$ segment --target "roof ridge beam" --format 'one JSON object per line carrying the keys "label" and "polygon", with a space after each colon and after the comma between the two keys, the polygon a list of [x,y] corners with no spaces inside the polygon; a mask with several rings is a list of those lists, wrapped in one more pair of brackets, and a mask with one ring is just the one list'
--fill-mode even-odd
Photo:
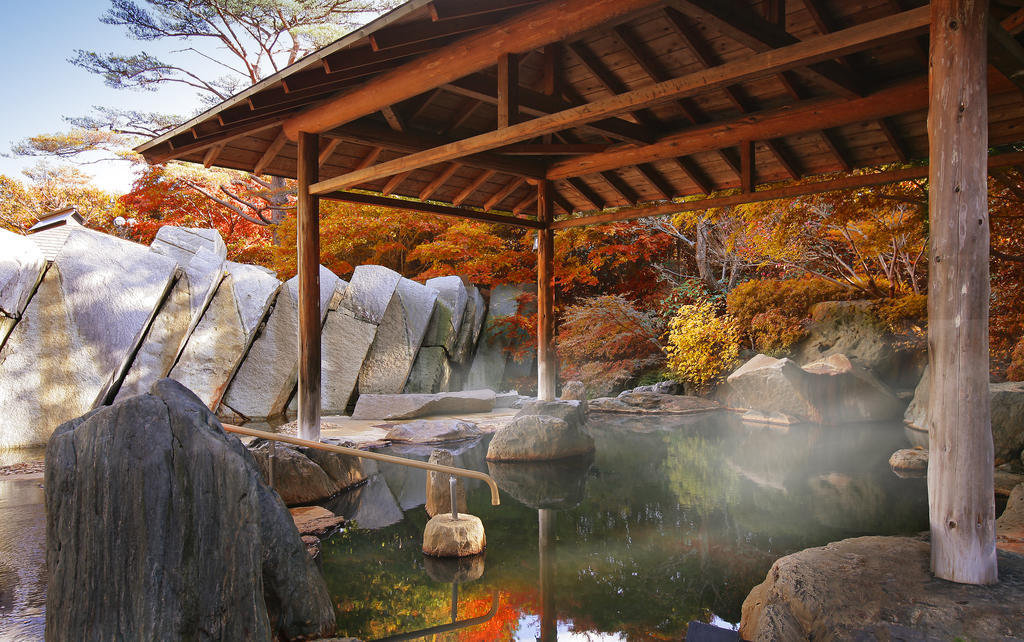
{"label": "roof ridge beam", "polygon": [[656,4],[656,0],[564,0],[556,3],[546,3],[523,12],[503,22],[465,37],[450,45],[423,56],[379,77],[375,81],[330,99],[287,120],[284,129],[292,139],[301,131],[320,133],[374,112],[386,105],[394,104],[464,76],[493,66],[499,55],[507,53],[522,53],[565,38],[571,35],[629,13]]}
{"label": "roof ridge beam", "polygon": [[[681,97],[805,65],[812,61],[829,59],[847,52],[856,51],[927,30],[931,19],[928,6],[826,35],[812,38],[744,60],[734,61],[604,99],[448,144],[361,170],[322,181],[310,187],[313,194],[322,194],[402,172],[491,150],[498,147],[526,140]],[[635,162],[618,163],[615,167]]]}

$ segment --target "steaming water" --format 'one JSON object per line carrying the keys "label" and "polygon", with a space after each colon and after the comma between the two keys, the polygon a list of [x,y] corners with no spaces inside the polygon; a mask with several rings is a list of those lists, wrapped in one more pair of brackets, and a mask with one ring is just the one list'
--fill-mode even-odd
{"label": "steaming water", "polygon": [[[446,640],[608,640],[681,639],[690,619],[726,624],[739,622],[741,602],[752,587],[763,580],[774,559],[797,550],[857,535],[909,533],[927,529],[927,505],[924,479],[900,480],[887,469],[887,457],[906,442],[900,425],[856,425],[829,427],[791,427],[787,432],[741,425],[732,415],[716,413],[695,418],[594,416],[590,426],[598,447],[594,457],[543,465],[486,465],[487,438],[456,446],[456,465],[492,472],[502,487],[502,506],[490,507],[486,485],[468,480],[469,511],[483,519],[489,544],[482,560],[460,569],[425,559],[419,549],[425,522],[425,472],[383,463],[364,486],[334,499],[329,505],[360,525],[324,542],[321,564],[338,613],[338,633],[370,640],[429,631]],[[34,481],[0,481],[0,640],[42,639],[45,598],[43,490]],[[430,447],[392,447],[389,452],[426,460]]]}

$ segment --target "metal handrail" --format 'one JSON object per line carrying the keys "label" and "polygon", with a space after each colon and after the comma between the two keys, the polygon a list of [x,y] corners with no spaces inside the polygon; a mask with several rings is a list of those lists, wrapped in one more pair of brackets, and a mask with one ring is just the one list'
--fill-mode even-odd
{"label": "metal handrail", "polygon": [[415,460],[314,441],[252,429],[230,424],[222,424],[225,430],[233,433],[343,454],[390,463],[458,476],[482,480],[490,487],[492,505],[500,505],[498,486],[487,473]]}

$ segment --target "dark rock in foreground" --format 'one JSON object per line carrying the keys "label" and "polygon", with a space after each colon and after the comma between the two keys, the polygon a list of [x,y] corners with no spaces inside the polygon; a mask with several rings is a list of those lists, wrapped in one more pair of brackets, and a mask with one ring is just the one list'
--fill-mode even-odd
{"label": "dark rock in foreground", "polygon": [[226,434],[214,416],[196,396],[176,382],[165,379],[154,384],[151,392],[92,412],[59,426],[49,442],[46,455],[47,562],[48,580],[46,639],[51,640],[106,639],[190,639],[249,640],[294,639],[332,633],[335,614],[324,582],[302,544],[289,513],[277,495],[264,485],[254,459],[236,437]]}
{"label": "dark rock in foreground", "polygon": [[906,537],[860,537],[805,550],[779,559],[769,572],[766,581],[753,589],[744,602],[740,636],[748,640],[899,639],[903,640],[962,639],[992,640],[1024,637],[1024,557],[1000,551],[998,555],[1000,583],[989,586],[972,586],[935,579],[930,572],[930,544],[923,539]]}

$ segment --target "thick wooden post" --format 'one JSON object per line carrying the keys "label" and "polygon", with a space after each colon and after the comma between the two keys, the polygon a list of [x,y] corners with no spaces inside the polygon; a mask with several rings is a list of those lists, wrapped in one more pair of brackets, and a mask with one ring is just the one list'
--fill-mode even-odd
{"label": "thick wooden post", "polygon": [[538,374],[538,400],[555,400],[556,382],[557,378],[554,347],[554,328],[553,231],[549,227],[552,220],[552,197],[550,185],[547,181],[540,181],[538,185],[538,220],[545,224],[544,228],[538,230],[538,264],[537,275],[538,297],[538,327],[537,332],[538,350],[537,354]]}
{"label": "thick wooden post", "polygon": [[554,597],[554,527],[556,511],[549,509],[538,509],[538,517],[539,587],[541,608],[540,621],[541,637],[538,639],[542,642],[557,642],[557,616]]}
{"label": "thick wooden post", "polygon": [[318,441],[320,437],[321,365],[321,345],[319,265],[319,197],[309,193],[309,186],[318,181],[319,161],[318,135],[302,132],[298,139],[297,178],[297,235],[298,297],[298,345],[299,351],[297,393],[299,438]]}
{"label": "thick wooden post", "polygon": [[990,420],[988,326],[989,292],[989,244],[987,194],[988,105],[986,75],[986,37],[988,9],[987,0],[931,0],[930,102],[928,124],[930,151],[930,197],[929,355],[931,387],[929,401],[930,456],[928,478],[933,572],[937,577],[961,583],[985,584],[997,582],[993,477],[994,459]]}

